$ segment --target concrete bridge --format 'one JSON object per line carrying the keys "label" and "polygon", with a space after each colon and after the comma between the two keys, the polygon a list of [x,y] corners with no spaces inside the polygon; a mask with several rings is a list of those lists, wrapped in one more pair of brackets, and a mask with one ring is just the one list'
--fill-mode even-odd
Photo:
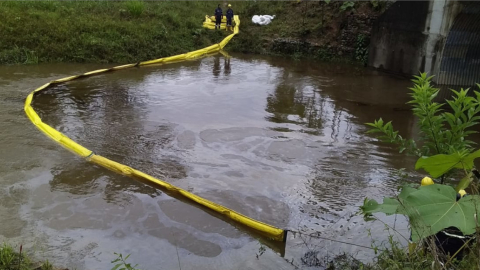
{"label": "concrete bridge", "polygon": [[435,75],[434,82],[440,85],[471,87],[480,82],[480,1],[431,0],[427,1],[398,1],[391,5],[378,19],[373,27],[369,51],[369,66],[400,74],[415,75],[421,72],[426,72],[430,75]]}

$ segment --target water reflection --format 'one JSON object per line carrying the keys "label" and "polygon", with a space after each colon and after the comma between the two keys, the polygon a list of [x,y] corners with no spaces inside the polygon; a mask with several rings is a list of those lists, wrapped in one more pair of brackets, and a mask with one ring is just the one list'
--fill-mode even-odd
{"label": "water reflection", "polygon": [[412,83],[400,78],[393,78],[366,69],[337,64],[324,65],[307,61],[287,66],[285,62],[272,60],[270,64],[282,70],[276,78],[276,90],[267,97],[266,111],[270,113],[265,119],[277,123],[294,124],[312,132],[330,139],[334,142],[343,143],[350,142],[371,141],[372,136],[363,134],[367,129],[365,124],[381,117],[385,120],[391,121],[404,137],[414,137],[414,118],[409,110],[407,92]]}
{"label": "water reflection", "polygon": [[[267,149],[267,155],[277,160],[292,161],[309,167],[308,184],[297,190],[297,196],[310,195],[298,201],[298,208],[321,220],[326,209],[331,215],[355,203],[368,192],[369,182],[378,180],[371,166],[399,166],[398,160],[381,157],[387,148],[364,148],[364,144],[372,140],[363,134],[366,129],[363,123],[371,121],[379,116],[391,116],[406,123],[399,126],[408,132],[412,119],[371,97],[397,94],[399,98],[391,103],[395,109],[403,106],[401,102],[405,100],[405,93],[398,90],[384,90],[387,86],[392,87],[390,79],[385,79],[385,84],[379,83],[379,78],[368,73],[363,74],[355,68],[331,65],[324,68],[320,65],[308,63],[295,64],[275,59],[266,62],[256,61],[255,66],[269,65],[277,69],[272,76],[273,91],[267,92],[263,118],[277,125],[271,128],[284,133],[279,140],[271,142]],[[96,77],[60,86],[40,96],[35,105],[42,114],[48,114],[48,122],[82,144],[107,157],[172,182],[188,177],[188,171],[179,148],[179,134],[189,134],[189,141],[194,143],[187,149],[195,149],[196,133],[185,133],[184,129],[169,120],[158,121],[146,116],[154,110],[152,106],[160,97],[162,106],[170,107],[169,103],[178,101],[178,97],[171,97],[170,92],[153,96],[143,88],[159,87],[157,91],[165,92],[167,88],[162,87],[162,81],[176,82],[167,87],[183,86],[183,78],[206,76],[200,74],[192,75],[201,65],[193,61],[173,67],[166,66],[159,69],[140,69],[132,73],[122,72],[107,75],[115,75],[110,82],[110,77]],[[68,191],[74,194],[89,194],[104,189],[106,201],[114,203],[125,199],[120,194],[124,190],[156,196],[160,193],[153,188],[124,177],[104,172],[85,163],[62,170],[53,169],[52,190]],[[292,140],[290,134],[296,132],[317,136],[309,139],[317,141]],[[219,55],[213,57],[214,78],[220,76],[222,67]],[[224,55],[223,66],[225,75],[230,72],[230,56]],[[249,76],[262,76],[263,72],[250,68]],[[183,98],[179,104],[188,108],[190,100]],[[230,172],[224,174],[234,177],[246,178],[241,174]],[[320,202],[323,207],[311,207],[312,202]],[[348,182],[355,182],[357,189],[352,189]],[[230,95],[236,88],[229,88],[225,94]],[[242,114],[244,111],[231,111],[230,114]],[[175,119],[179,115],[169,114],[170,119]],[[360,88],[364,91],[359,95],[355,88]],[[242,132],[236,132],[234,136],[241,136]],[[348,197],[338,200],[339,195]],[[106,183],[101,188],[97,183]],[[209,86],[205,84],[205,90],[209,91]],[[242,205],[241,201],[231,205]],[[222,200],[221,196],[214,201]],[[182,114],[190,114],[186,110]]]}
{"label": "water reflection", "polygon": [[311,134],[318,134],[319,131],[323,124],[323,117],[322,119],[324,101],[318,102],[318,93],[313,92],[309,95],[295,86],[285,82],[279,84],[275,89],[274,93],[269,95],[267,99],[267,104],[266,111],[272,114],[266,117],[267,120],[277,123],[292,123],[301,125],[308,128],[307,132]]}
{"label": "water reflection", "polygon": [[407,89],[410,85],[408,81],[398,80],[398,84],[392,84],[392,78],[348,66],[315,64],[311,65],[307,62],[287,67],[284,62],[273,60],[271,64],[282,69],[275,78],[276,85],[274,91],[270,93],[266,99],[266,119],[279,125],[273,129],[284,132],[301,132],[316,136],[316,143],[305,144],[308,159],[304,162],[311,168],[305,185],[296,189],[297,202],[300,212],[308,216],[299,223],[306,225],[306,230],[322,230],[343,218],[349,213],[357,212],[353,205],[358,205],[365,196],[377,196],[377,187],[387,190],[394,190],[399,183],[400,177],[395,174],[395,169],[411,168],[416,158],[409,158],[399,154],[389,145],[374,142],[372,136],[365,133],[367,129],[365,124],[381,117],[392,121],[403,137],[411,137],[414,133],[414,119],[405,104],[408,100]]}
{"label": "water reflection", "polygon": [[230,58],[232,57],[228,56],[224,56],[224,74],[227,76],[229,76],[231,73]]}
{"label": "water reflection", "polygon": [[220,62],[220,56],[216,55],[218,56],[214,56],[213,72],[213,76],[216,78],[219,77],[221,71]]}
{"label": "water reflection", "polygon": [[[73,83],[56,87],[39,96],[34,105],[41,115],[48,114],[48,122],[71,138],[105,156],[112,159],[135,167],[152,174],[165,176],[171,178],[181,178],[185,176],[185,169],[176,158],[170,158],[160,157],[157,153],[171,141],[172,126],[150,126],[142,122],[142,112],[145,107],[138,99],[138,93],[131,93],[137,90],[123,83],[113,83],[101,88],[96,83],[102,78],[93,78],[81,81],[77,84]],[[51,185],[52,190],[58,190],[67,191],[73,194],[88,194],[98,192],[98,181],[107,182],[102,186],[106,202],[122,201],[125,197],[121,194],[126,190],[147,194],[154,196],[161,193],[154,188],[125,177],[114,174],[95,167],[85,162],[81,162],[60,170],[56,168],[52,169],[53,178]],[[128,130],[127,136],[118,136]],[[135,76],[132,81],[142,80]]]}
{"label": "water reflection", "polygon": [[[212,73],[214,78],[218,78],[220,75],[223,67],[223,75],[227,78],[230,76],[231,72],[231,66],[230,62],[231,56],[226,52],[222,50],[217,54],[214,54],[214,55],[210,57],[213,57],[213,66],[212,64],[213,69]],[[220,57],[221,58],[223,58],[223,66],[222,68]]]}
{"label": "water reflection", "polygon": [[[393,122],[403,135],[413,134],[411,113],[405,110],[407,82],[370,71],[341,65],[298,62],[277,58],[239,55],[231,57],[217,55],[206,59],[116,72],[57,86],[54,90],[39,94],[33,105],[46,122],[97,153],[168,181],[199,195],[259,220],[284,228],[321,230],[330,226],[353,210],[364,197],[393,191],[398,179],[391,176],[392,168],[410,167],[413,163],[387,146],[377,143],[367,134],[365,124],[381,116]],[[83,237],[72,235],[80,225],[85,227],[81,234],[93,239],[106,255],[112,247],[123,253],[132,253],[129,246],[147,247],[131,256],[145,261],[145,268],[155,268],[159,250],[175,256],[162,258],[162,263],[176,267],[176,246],[183,262],[190,267],[246,268],[273,269],[284,262],[271,252],[249,266],[244,265],[254,256],[251,251],[259,244],[246,231],[170,196],[163,196],[154,188],[94,166],[78,158],[69,157],[57,160],[47,169],[52,175],[49,183],[32,190],[33,207],[25,209],[35,213],[31,222],[46,220],[47,234],[52,235],[67,231],[63,237],[77,241]],[[105,255],[98,255],[102,262],[87,256],[92,270],[107,260]],[[55,154],[62,151],[52,143],[50,151]],[[363,228],[351,227],[356,233]],[[293,247],[287,253],[296,251],[299,247]],[[262,265],[266,257],[269,263]]]}

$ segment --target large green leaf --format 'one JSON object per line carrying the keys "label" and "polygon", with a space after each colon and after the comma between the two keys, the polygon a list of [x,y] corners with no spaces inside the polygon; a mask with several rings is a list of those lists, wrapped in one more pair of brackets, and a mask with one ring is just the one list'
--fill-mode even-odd
{"label": "large green leaf", "polygon": [[474,165],[474,161],[475,159],[480,157],[480,149],[468,155],[463,159],[462,164],[463,162],[466,166],[465,169],[469,170],[473,169]]}
{"label": "large green leaf", "polygon": [[474,163],[474,159],[480,157],[480,149],[470,154],[458,153],[451,154],[449,155],[441,154],[429,157],[423,157],[419,158],[415,166],[416,171],[417,170],[422,168],[429,173],[432,177],[436,178],[441,176],[447,172],[454,168],[469,170],[473,169]]}
{"label": "large green leaf", "polygon": [[412,239],[414,242],[434,234],[448,227],[455,227],[462,231],[465,235],[474,233],[476,226],[475,218],[480,208],[480,196],[476,195],[470,195],[456,201],[456,192],[451,186],[435,184],[414,189],[410,187],[403,189],[398,198],[384,198],[384,204],[379,204],[372,200],[366,200],[362,209],[365,214],[370,214],[380,212],[387,214],[391,214],[396,213],[406,215],[409,219],[412,232]]}
{"label": "large green leaf", "polygon": [[432,185],[419,188],[417,192],[412,192],[403,202],[402,206],[404,207],[409,218],[412,229],[412,240],[415,241],[434,234],[448,227],[456,227],[465,234],[471,234],[475,232],[476,224],[475,218],[480,206],[480,197],[477,195],[471,195],[463,198],[458,201],[456,199],[456,192],[452,187],[445,185]]}
{"label": "large green leaf", "polygon": [[360,207],[363,214],[368,215],[379,212],[384,213],[388,215],[397,214],[404,214],[403,210],[400,206],[401,206],[400,202],[407,198],[410,193],[417,191],[418,190],[408,185],[402,187],[401,193],[398,196],[398,198],[393,198],[385,197],[382,204],[380,204],[374,200],[366,198],[364,201],[364,205]]}
{"label": "large green leaf", "polygon": [[400,205],[398,200],[394,198],[391,198],[385,197],[383,201],[383,204],[380,204],[374,200],[366,198],[364,202],[364,205],[360,207],[363,213],[367,215],[378,212],[380,212],[384,213],[388,215],[396,214],[397,212],[398,206]]}

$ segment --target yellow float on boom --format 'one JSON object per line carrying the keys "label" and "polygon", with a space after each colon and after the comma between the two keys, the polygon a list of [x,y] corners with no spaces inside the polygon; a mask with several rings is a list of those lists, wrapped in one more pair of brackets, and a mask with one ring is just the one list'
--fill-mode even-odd
{"label": "yellow float on boom", "polygon": [[[29,94],[26,99],[24,109],[27,116],[34,125],[48,137],[67,149],[91,162],[123,175],[131,176],[169,191],[200,205],[212,210],[233,221],[240,223],[273,240],[282,241],[286,241],[286,231],[243,215],[235,211],[210,201],[142,172],[99,155],[77,143],[42,121],[31,105],[32,100],[37,93],[47,89],[51,86],[81,78],[92,76],[108,72],[140,66],[156,64],[164,64],[187,60],[201,57],[214,52],[219,52],[239,31],[240,20],[237,14],[234,18],[235,25],[233,33],[223,39],[220,43],[198,50],[174,56],[147,61],[88,72],[80,75],[72,76],[52,81],[36,89]],[[214,23],[212,28],[207,20],[204,24],[205,27],[214,29]]]}
{"label": "yellow float on boom", "polygon": [[[206,15],[205,20],[203,23],[203,27],[210,29],[215,29],[215,16],[210,16]],[[226,29],[226,16],[222,16],[221,24],[220,29]],[[234,21],[236,25],[238,20],[239,23],[238,16],[239,15],[234,15],[233,19],[233,23]],[[234,34],[236,34],[238,33],[238,27],[234,27],[233,32],[234,30]],[[237,32],[235,32],[236,30]]]}

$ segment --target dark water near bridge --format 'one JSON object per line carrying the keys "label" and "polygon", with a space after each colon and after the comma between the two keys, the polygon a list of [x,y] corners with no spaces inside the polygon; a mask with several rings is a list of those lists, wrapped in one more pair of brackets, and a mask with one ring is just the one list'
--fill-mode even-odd
{"label": "dark water near bridge", "polygon": [[[384,224],[366,223],[355,214],[366,196],[377,198],[394,192],[402,179],[397,169],[407,168],[408,179],[412,179],[414,159],[407,158],[367,135],[365,123],[380,117],[391,120],[404,136],[414,133],[414,120],[407,107],[409,81],[358,67],[254,56],[235,55],[228,61],[221,56],[170,65],[126,70],[63,84],[37,96],[32,104],[44,121],[97,153],[145,172],[252,217],[276,226],[309,233],[320,231],[324,237],[370,246],[367,230],[372,228],[375,240],[385,239]],[[352,252],[364,260],[373,254],[370,250],[323,240],[306,239],[292,234],[288,237],[284,259],[269,247],[257,260],[262,244],[248,232],[146,185],[89,164],[53,143],[36,130],[23,113],[24,98],[33,89],[53,79],[88,71],[104,66],[72,64],[51,64],[34,66],[0,66],[0,121],[3,125],[0,137],[0,239],[35,250],[37,258],[50,257],[57,265],[80,269],[109,269],[114,251],[126,254],[143,269],[179,269],[179,260],[182,269],[293,269],[295,265],[303,268],[301,257],[309,250],[319,251],[318,256],[334,255],[341,251]],[[400,231],[406,224],[398,221]]]}

